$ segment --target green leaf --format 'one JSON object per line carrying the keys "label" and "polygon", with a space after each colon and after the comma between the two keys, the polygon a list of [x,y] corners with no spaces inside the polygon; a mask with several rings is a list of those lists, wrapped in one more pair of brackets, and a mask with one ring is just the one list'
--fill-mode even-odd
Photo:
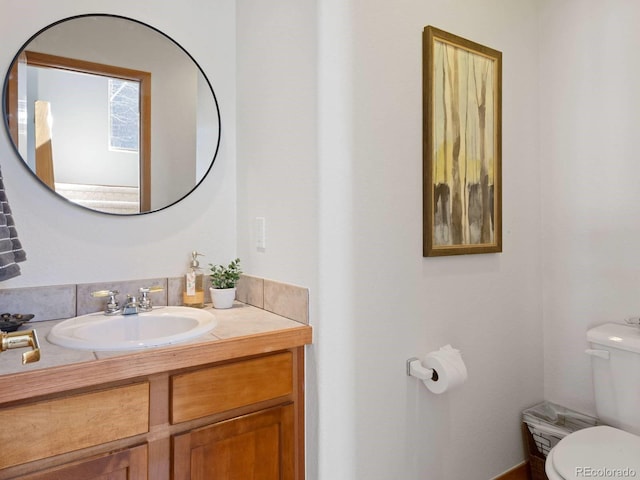
{"label": "green leaf", "polygon": [[234,288],[238,281],[242,272],[240,265],[240,259],[238,258],[230,262],[228,266],[209,264],[211,273],[210,272],[211,283],[214,288],[222,289],[227,288]]}

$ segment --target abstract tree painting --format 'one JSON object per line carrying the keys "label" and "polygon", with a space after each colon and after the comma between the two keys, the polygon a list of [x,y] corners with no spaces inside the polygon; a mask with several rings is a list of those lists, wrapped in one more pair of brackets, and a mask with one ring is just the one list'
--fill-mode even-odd
{"label": "abstract tree painting", "polygon": [[423,45],[423,166],[424,256],[434,256],[502,252],[501,200],[501,52],[483,46],[429,26],[424,28]]}

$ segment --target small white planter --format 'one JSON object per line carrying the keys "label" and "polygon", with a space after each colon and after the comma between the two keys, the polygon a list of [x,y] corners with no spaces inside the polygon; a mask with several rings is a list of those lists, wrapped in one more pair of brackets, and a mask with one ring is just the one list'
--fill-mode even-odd
{"label": "small white planter", "polygon": [[223,289],[212,288],[211,286],[210,290],[213,307],[217,309],[227,309],[232,307],[235,299],[236,291],[236,287]]}

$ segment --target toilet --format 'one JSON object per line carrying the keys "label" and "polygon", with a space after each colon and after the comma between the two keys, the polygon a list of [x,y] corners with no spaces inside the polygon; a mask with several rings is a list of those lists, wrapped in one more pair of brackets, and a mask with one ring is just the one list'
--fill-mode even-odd
{"label": "toilet", "polygon": [[596,411],[600,421],[604,424],[579,430],[566,436],[549,452],[545,464],[545,470],[549,480],[573,480],[589,478],[612,479],[621,479],[640,478],[640,328],[636,325],[614,324],[609,323],[589,330],[586,335],[591,347],[585,352],[592,356],[592,369],[595,395]]}

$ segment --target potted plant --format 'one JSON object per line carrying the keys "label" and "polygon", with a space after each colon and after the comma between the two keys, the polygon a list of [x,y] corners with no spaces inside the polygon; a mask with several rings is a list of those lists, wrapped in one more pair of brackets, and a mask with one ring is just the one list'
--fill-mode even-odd
{"label": "potted plant", "polygon": [[220,309],[231,308],[235,299],[236,289],[236,285],[242,272],[240,266],[240,259],[236,258],[227,266],[210,264],[210,272],[211,285],[210,292],[214,308]]}

